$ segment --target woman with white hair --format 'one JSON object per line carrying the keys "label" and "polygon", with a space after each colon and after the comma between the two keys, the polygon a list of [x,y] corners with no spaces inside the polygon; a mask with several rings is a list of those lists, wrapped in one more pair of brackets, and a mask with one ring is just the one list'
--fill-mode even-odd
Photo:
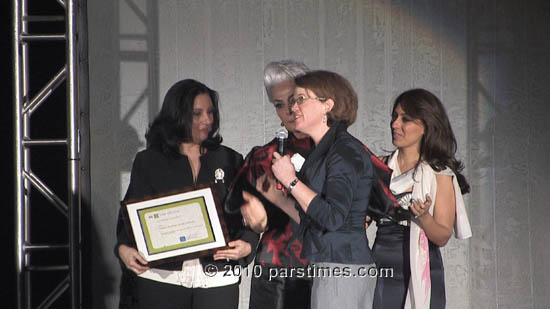
{"label": "woman with white hair", "polygon": [[[302,277],[272,275],[287,273],[292,269],[307,267],[308,261],[301,257],[302,239],[296,235],[300,226],[288,217],[285,213],[264,198],[256,189],[262,186],[267,176],[272,176],[271,161],[273,154],[278,148],[278,139],[275,138],[264,146],[253,148],[247,156],[243,167],[233,186],[226,204],[233,211],[240,211],[248,225],[257,232],[263,234],[256,252],[255,263],[255,275],[252,276],[249,309],[285,309],[289,308],[304,309],[310,308],[310,299],[312,280],[306,276]],[[290,101],[293,95],[295,86],[294,79],[306,73],[309,69],[304,63],[293,60],[283,60],[267,63],[264,72],[264,83],[267,95],[281,121],[281,125],[288,131],[288,137],[285,142],[285,153],[290,155],[299,154],[302,158],[307,158],[314,142],[305,134],[296,130],[294,115],[290,109]]]}

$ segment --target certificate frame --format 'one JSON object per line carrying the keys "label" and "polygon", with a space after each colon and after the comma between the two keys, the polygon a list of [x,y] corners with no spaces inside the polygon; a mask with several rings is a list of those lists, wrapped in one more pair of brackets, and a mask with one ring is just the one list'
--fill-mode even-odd
{"label": "certificate frame", "polygon": [[127,233],[138,251],[148,263],[149,267],[172,262],[181,261],[211,254],[220,249],[228,248],[229,236],[228,230],[223,216],[223,212],[213,185],[200,185],[195,187],[139,200],[129,200],[121,202]]}

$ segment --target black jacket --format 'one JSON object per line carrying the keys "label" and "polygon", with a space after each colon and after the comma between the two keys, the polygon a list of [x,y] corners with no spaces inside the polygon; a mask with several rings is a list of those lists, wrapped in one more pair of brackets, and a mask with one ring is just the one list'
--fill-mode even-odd
{"label": "black jacket", "polygon": [[[180,191],[194,186],[191,167],[186,155],[181,155],[176,158],[169,157],[153,149],[148,149],[138,153],[135,158],[132,169],[130,182],[124,200],[131,200],[149,198],[168,193]],[[223,202],[227,192],[227,188],[231,183],[236,173],[243,163],[243,159],[240,154],[225,146],[220,146],[216,149],[210,150],[200,157],[201,165],[196,184],[214,184],[219,201]],[[230,215],[224,212],[224,217],[232,240],[241,239],[250,243],[253,249],[257,246],[259,235],[242,226],[242,218],[239,213]],[[122,244],[134,246],[129,238],[120,211],[117,226],[117,244],[115,248],[115,253],[118,258],[118,247]],[[213,261],[211,256],[200,257],[201,264],[204,266],[208,264],[218,264],[218,269],[226,269],[222,266],[228,262]],[[172,270],[181,270],[181,262],[161,264],[158,268]],[[224,181],[215,183],[214,171],[220,167],[224,172]],[[243,265],[247,264],[254,258],[252,254],[238,262]],[[236,262],[230,260],[230,264]]]}
{"label": "black jacket", "polygon": [[372,164],[370,156],[359,141],[347,132],[345,126],[333,126],[325,135],[307,159],[297,177],[307,186],[318,194],[310,203],[306,214],[299,205],[297,205],[304,234],[302,256],[313,262],[326,262],[350,264],[368,264],[373,263],[365,228],[365,220],[374,177]]}

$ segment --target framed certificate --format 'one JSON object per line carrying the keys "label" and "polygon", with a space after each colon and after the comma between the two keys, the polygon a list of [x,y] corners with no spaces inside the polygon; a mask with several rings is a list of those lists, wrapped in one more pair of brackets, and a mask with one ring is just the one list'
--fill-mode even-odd
{"label": "framed certificate", "polygon": [[229,239],[221,209],[211,186],[141,201],[123,201],[122,206],[125,211],[128,230],[134,238],[137,250],[152,266],[176,260],[182,260],[199,257],[203,255],[212,254],[215,250],[226,247]]}

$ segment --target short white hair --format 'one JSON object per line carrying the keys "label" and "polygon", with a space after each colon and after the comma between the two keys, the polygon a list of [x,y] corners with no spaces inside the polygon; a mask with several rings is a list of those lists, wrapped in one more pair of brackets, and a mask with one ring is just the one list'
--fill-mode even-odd
{"label": "short white hair", "polygon": [[274,85],[278,84],[287,80],[292,80],[307,73],[309,69],[303,62],[287,59],[288,60],[274,61],[267,64],[264,70],[264,84],[269,100],[272,101],[271,90]]}

